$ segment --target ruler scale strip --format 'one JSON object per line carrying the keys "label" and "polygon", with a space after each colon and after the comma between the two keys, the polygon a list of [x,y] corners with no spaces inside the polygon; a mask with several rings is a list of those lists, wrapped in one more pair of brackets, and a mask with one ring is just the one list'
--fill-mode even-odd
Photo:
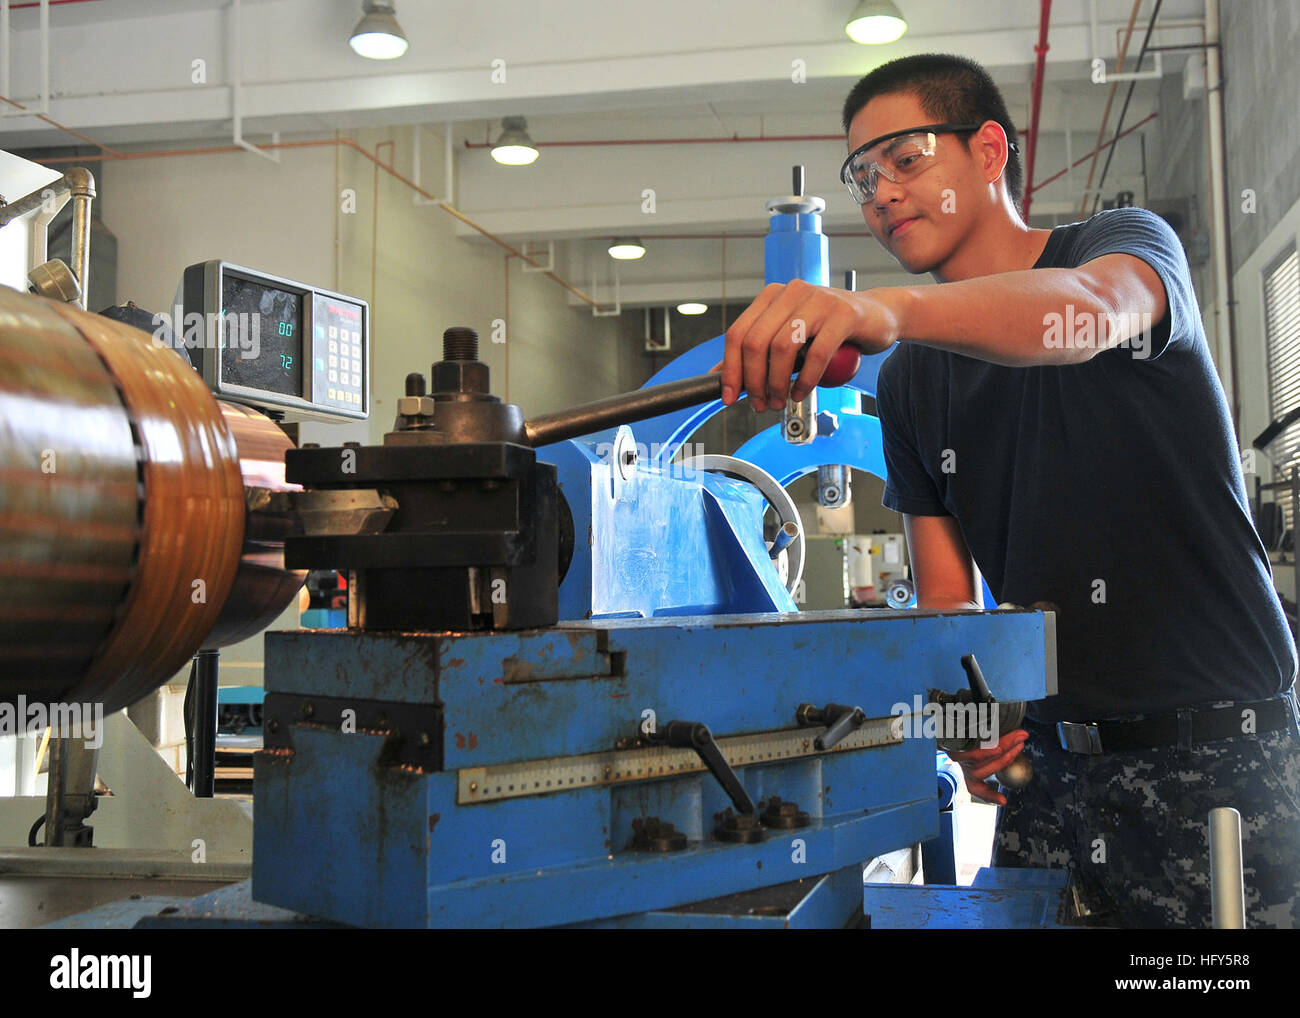
{"label": "ruler scale strip", "polygon": [[[546,794],[567,790],[666,778],[708,770],[694,750],[657,746],[592,754],[459,769],[457,802],[463,805]],[[825,727],[801,728],[717,739],[717,744],[732,769],[792,759],[857,750],[902,743],[905,718],[901,716],[870,719],[826,752],[814,749],[813,741],[826,731]]]}

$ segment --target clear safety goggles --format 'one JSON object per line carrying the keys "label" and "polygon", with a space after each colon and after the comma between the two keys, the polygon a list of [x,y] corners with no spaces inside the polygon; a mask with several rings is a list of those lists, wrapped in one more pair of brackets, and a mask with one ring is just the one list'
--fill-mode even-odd
{"label": "clear safety goggles", "polygon": [[[917,177],[934,163],[938,134],[977,131],[981,125],[944,123],[923,126],[890,133],[871,140],[851,153],[842,166],[840,176],[854,201],[860,206],[874,199],[878,180],[881,175],[893,183],[902,183]],[[1011,150],[1018,151],[1015,143],[1010,143]]]}

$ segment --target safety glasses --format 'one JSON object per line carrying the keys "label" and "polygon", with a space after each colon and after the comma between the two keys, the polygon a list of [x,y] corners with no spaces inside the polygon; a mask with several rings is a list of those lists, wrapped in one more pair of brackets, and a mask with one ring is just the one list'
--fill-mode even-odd
{"label": "safety glasses", "polygon": [[[896,131],[873,139],[851,153],[842,166],[840,176],[854,201],[861,206],[874,198],[878,179],[882,175],[891,182],[900,183],[913,179],[933,165],[939,134],[972,132],[979,129],[982,124],[964,124],[945,123],[928,125]],[[1012,151],[1019,151],[1015,143],[1009,143]]]}

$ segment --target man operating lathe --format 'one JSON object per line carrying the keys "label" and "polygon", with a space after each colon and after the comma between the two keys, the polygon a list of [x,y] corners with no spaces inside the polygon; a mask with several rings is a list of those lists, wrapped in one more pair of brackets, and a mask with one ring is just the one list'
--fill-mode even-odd
{"label": "man operating lathe", "polygon": [[[911,274],[930,273],[936,284],[850,292],[798,282],[769,285],[727,332],[722,399],[732,405],[744,391],[757,411],[806,397],[841,344],[873,354],[894,348],[879,370],[877,398],[887,469],[884,504],[902,514],[920,608],[944,610],[981,608],[981,573],[999,603],[1051,602],[1057,610],[1059,695],[1033,704],[1024,730],[1003,734],[996,748],[957,755],[975,795],[1002,804],[994,865],[1071,868],[1082,908],[1100,923],[1138,927],[1207,926],[1210,920],[1207,820],[1211,808],[1228,805],[1241,811],[1248,925],[1300,926],[1300,737],[1295,704],[1296,649],[1271,582],[1270,565],[1250,519],[1233,426],[1203,331],[1184,252],[1167,223],[1141,208],[1111,210],[1054,230],[1031,229],[1019,213],[1024,185],[1014,127],[996,86],[980,66],[959,56],[919,55],[884,64],[854,86],[842,111],[849,155],[841,174],[871,233]],[[988,779],[1023,751],[1035,767],[1033,783],[1006,798]],[[796,356],[807,347],[802,370],[791,382]]]}

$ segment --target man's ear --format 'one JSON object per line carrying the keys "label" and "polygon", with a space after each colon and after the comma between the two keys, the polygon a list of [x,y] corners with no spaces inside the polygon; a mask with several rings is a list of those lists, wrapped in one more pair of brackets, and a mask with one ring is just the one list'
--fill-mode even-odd
{"label": "man's ear", "polygon": [[1007,136],[1002,126],[993,120],[987,120],[970,138],[970,153],[980,161],[987,182],[991,184],[1004,174],[1009,160],[1009,148]]}

